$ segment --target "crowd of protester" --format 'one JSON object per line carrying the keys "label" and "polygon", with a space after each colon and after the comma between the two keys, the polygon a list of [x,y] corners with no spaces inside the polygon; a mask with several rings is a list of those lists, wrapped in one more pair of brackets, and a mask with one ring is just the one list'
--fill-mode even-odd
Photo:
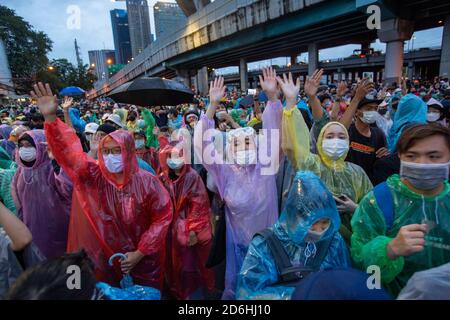
{"label": "crowd of protester", "polygon": [[[92,100],[55,96],[48,84],[36,83],[29,102],[0,105],[0,297],[7,299],[110,299],[99,284],[120,288],[129,275],[136,285],[158,289],[162,299],[425,299],[450,299],[450,187],[448,183],[450,162],[450,88],[448,79],[436,78],[432,81],[405,81],[387,86],[367,79],[321,85],[323,70],[317,70],[302,83],[291,75],[277,75],[275,69],[267,68],[260,77],[257,94],[250,95],[226,88],[222,76],[211,82],[208,96],[195,96],[194,102],[177,106],[137,106],[117,103],[107,98]],[[81,268],[81,290],[69,290],[66,286],[68,266]],[[374,290],[365,285],[374,267],[379,272],[381,285]],[[276,162],[275,170],[266,172],[263,155]],[[110,264],[108,259],[117,252],[126,256]]]}

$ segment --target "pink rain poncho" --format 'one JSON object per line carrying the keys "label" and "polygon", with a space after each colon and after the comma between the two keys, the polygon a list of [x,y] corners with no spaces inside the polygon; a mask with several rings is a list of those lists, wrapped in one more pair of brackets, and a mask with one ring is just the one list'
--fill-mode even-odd
{"label": "pink rain poncho", "polygon": [[18,167],[12,183],[12,193],[17,211],[18,217],[25,223],[32,233],[34,243],[46,258],[51,258],[60,256],[66,252],[67,241],[68,237],[68,228],[71,204],[72,192],[72,183],[62,171],[57,175],[48,156],[45,135],[43,130],[32,130],[24,133],[21,137],[26,134],[30,136],[33,140],[36,148],[36,159],[34,164],[31,168],[24,165],[16,149],[16,159]]}
{"label": "pink rain poncho", "polygon": [[[177,299],[186,299],[195,291],[200,288],[214,290],[214,274],[212,270],[205,267],[212,244],[212,232],[210,206],[208,194],[201,178],[189,164],[184,165],[179,176],[174,181],[170,178],[167,160],[172,152],[179,152],[176,146],[168,145],[160,152],[160,160],[162,171],[160,175],[161,180],[171,196],[174,209],[174,215],[169,240],[166,274],[171,292]],[[195,232],[198,242],[193,246],[188,246],[189,232]]]}
{"label": "pink rain poncho", "polygon": [[[248,247],[255,233],[272,225],[278,220],[278,212],[276,178],[275,174],[262,174],[262,165],[259,158],[256,164],[243,166],[235,164],[222,164],[219,153],[214,148],[213,138],[204,133],[208,130],[214,129],[215,122],[203,114],[195,130],[195,150],[199,159],[203,159],[204,166],[215,182],[219,193],[225,203],[226,235],[226,263],[225,288],[222,299],[235,299],[236,280],[247,252]],[[269,102],[263,114],[263,129],[274,129],[280,131],[282,115],[282,106],[279,101],[275,103]],[[278,158],[280,151],[279,140],[269,148]],[[203,153],[214,158],[214,161],[204,160]],[[212,154],[205,150],[213,150]],[[277,132],[280,138],[282,132]],[[271,135],[270,131],[265,133]],[[259,146],[260,150],[264,146]]]}
{"label": "pink rain poncho", "polygon": [[111,255],[118,252],[125,253],[140,250],[145,256],[130,272],[136,284],[154,287],[161,290],[163,284],[166,237],[172,218],[172,207],[169,195],[157,177],[139,168],[136,160],[134,140],[131,134],[123,130],[115,131],[107,136],[119,144],[121,148],[123,164],[123,183],[119,184],[105,166],[102,150],[106,137],[101,140],[98,153],[98,162],[84,153],[80,142],[73,130],[57,118],[54,122],[44,124],[49,144],[56,159],[74,182],[74,194],[72,211],[69,229],[68,251],[73,252],[84,248],[94,263],[96,276],[98,280],[117,287],[122,276],[118,259],[112,268],[108,264],[108,260]]}

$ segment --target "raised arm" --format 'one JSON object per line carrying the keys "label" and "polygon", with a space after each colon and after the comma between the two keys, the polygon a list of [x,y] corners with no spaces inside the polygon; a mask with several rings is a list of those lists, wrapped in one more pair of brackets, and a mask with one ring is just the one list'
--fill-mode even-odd
{"label": "raised arm", "polygon": [[322,119],[323,115],[323,109],[319,100],[316,95],[319,87],[321,78],[323,73],[323,69],[315,70],[315,71],[311,77],[307,77],[306,82],[305,80],[304,90],[307,96],[309,101],[309,105],[312,110],[313,117],[315,121]]}
{"label": "raised arm", "polygon": [[31,96],[36,99],[39,109],[43,115],[45,120],[45,128],[46,138],[50,148],[57,162],[66,172],[72,181],[78,181],[84,177],[88,172],[88,165],[97,165],[94,160],[89,157],[84,153],[79,139],[73,129],[56,117],[57,103],[56,95],[53,95],[49,84],[38,83],[31,92]]}
{"label": "raised arm", "polygon": [[64,116],[64,120],[67,125],[72,128],[73,128],[72,122],[71,119],[69,112],[70,107],[72,106],[73,98],[71,97],[65,97],[61,106],[62,106]]}
{"label": "raised arm", "polygon": [[347,108],[339,122],[345,126],[348,130],[351,125],[359,103],[365,96],[368,92],[370,90],[374,88],[374,84],[367,78],[365,78],[357,86],[355,95],[351,101],[351,102],[348,108]]}
{"label": "raised arm", "polygon": [[338,121],[340,108],[340,104],[343,98],[343,97],[348,90],[348,87],[346,81],[341,81],[338,86],[337,91],[337,97],[334,102],[331,113],[330,117],[331,121]]}
{"label": "raised arm", "polygon": [[[197,159],[201,160],[202,164],[205,168],[213,177],[216,182],[219,192],[223,192],[224,182],[226,175],[224,171],[228,166],[224,164],[224,159],[225,149],[221,154],[215,149],[214,140],[216,131],[215,128],[214,115],[218,105],[225,92],[224,80],[223,77],[219,77],[210,83],[210,104],[205,114],[201,116],[199,121],[195,128],[194,135],[194,148]],[[221,135],[216,135],[216,139],[223,136]]]}
{"label": "raised arm", "polygon": [[300,86],[299,79],[294,83],[292,78],[292,74],[290,72],[288,77],[283,74],[283,79],[277,77],[278,82],[286,98],[286,108],[283,112],[282,123],[282,149],[296,170],[301,170],[304,166],[305,161],[310,157],[310,136],[308,128],[301,113],[296,106],[298,101],[296,101]]}
{"label": "raised arm", "polygon": [[10,247],[14,251],[19,251],[24,249],[27,245],[31,243],[32,239],[31,233],[25,224],[18,218],[8,209],[4,205],[1,201],[0,203],[0,224],[3,228],[9,237],[11,241]]}

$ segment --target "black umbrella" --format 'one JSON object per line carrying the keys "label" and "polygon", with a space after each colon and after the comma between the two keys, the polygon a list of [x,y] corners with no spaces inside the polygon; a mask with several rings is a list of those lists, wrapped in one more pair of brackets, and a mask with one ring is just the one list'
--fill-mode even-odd
{"label": "black umbrella", "polygon": [[176,81],[163,79],[156,77],[141,77],[141,78],[125,83],[112,91],[108,96],[116,102],[121,103],[132,104],[142,106],[173,106],[185,103],[189,103],[193,102],[194,95],[192,91],[183,84]]}

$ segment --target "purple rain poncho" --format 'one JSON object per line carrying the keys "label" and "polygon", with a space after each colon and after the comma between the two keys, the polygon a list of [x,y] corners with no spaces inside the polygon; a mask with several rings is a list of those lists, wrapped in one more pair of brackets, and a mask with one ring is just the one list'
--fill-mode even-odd
{"label": "purple rain poncho", "polygon": [[[208,164],[203,157],[203,152],[215,158],[221,157],[215,149],[212,153],[208,153],[204,150],[212,150],[213,138],[209,139],[204,134],[207,130],[214,129],[214,120],[209,119],[203,114],[195,130],[195,150],[198,158],[203,160],[203,164],[215,182],[219,193],[225,203],[226,233],[226,263],[225,288],[222,299],[235,299],[236,281],[248,248],[254,234],[274,224],[278,218],[278,212],[276,178],[275,174],[261,175],[262,166],[258,158],[257,164],[242,166],[235,164]],[[279,161],[281,132],[282,106],[279,101],[275,103],[269,102],[263,114],[263,129],[278,129],[279,137],[277,144],[268,146],[263,152],[273,149]]]}
{"label": "purple rain poncho", "polygon": [[56,175],[48,154],[44,130],[33,130],[23,133],[29,135],[34,141],[36,148],[36,161],[32,167],[26,167],[20,158],[17,150],[16,157],[18,168],[12,183],[12,192],[18,216],[27,226],[31,231],[33,238],[33,242],[47,259],[60,256],[66,252],[69,219],[71,206],[72,192],[72,183],[61,169],[60,173]]}

